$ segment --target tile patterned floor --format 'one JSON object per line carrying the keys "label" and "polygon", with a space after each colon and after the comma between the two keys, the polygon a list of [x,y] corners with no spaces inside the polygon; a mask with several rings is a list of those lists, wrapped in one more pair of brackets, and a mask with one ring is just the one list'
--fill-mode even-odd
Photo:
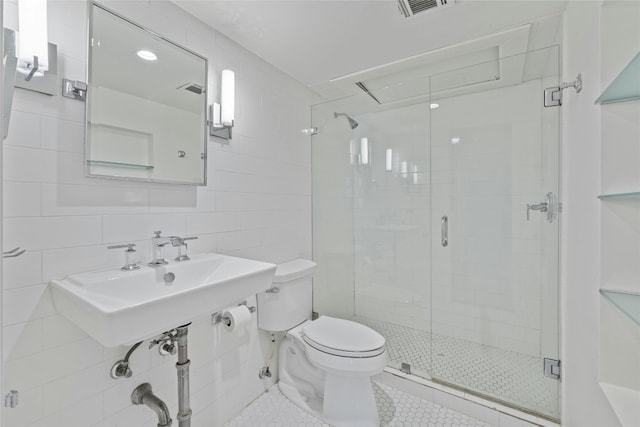
{"label": "tile patterned floor", "polygon": [[[382,427],[491,427],[490,425],[452,410],[397,390],[385,385],[374,382],[374,389]],[[243,412],[229,422],[226,427],[330,427],[329,425],[312,416],[296,406],[280,393],[278,386],[274,386],[243,410]]]}
{"label": "tile patterned floor", "polygon": [[411,364],[412,371],[418,375],[427,374],[439,379],[510,404],[522,407],[553,418],[559,418],[558,381],[542,376],[543,360],[539,357],[535,357],[450,337],[432,335],[428,332],[360,316],[353,319],[376,330],[384,336],[391,361],[398,366],[402,362]]}

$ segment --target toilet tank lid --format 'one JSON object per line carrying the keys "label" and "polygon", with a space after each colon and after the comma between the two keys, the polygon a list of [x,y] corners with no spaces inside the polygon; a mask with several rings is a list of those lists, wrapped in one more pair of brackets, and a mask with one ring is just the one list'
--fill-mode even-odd
{"label": "toilet tank lid", "polygon": [[302,259],[298,259],[280,264],[278,264],[273,281],[275,283],[280,283],[287,282],[310,275],[313,271],[316,265],[313,261]]}

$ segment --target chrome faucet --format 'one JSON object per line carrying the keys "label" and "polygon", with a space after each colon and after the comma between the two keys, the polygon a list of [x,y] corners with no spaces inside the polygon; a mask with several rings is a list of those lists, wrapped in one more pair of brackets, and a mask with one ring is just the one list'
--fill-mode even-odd
{"label": "chrome faucet", "polygon": [[154,231],[155,236],[151,238],[152,261],[148,265],[152,267],[155,267],[167,264],[167,262],[164,258],[163,251],[164,246],[171,242],[171,237],[161,237],[161,231]]}
{"label": "chrome faucet", "polygon": [[178,256],[174,259],[177,261],[185,261],[190,259],[187,254],[187,245],[184,241],[197,239],[197,237],[187,237],[185,238],[177,236],[171,236],[165,237],[161,236],[161,231],[154,231],[155,236],[151,239],[152,249],[152,261],[147,265],[155,267],[167,264],[167,262],[164,258],[163,249],[169,243],[174,247],[178,247]]}
{"label": "chrome faucet", "polygon": [[184,238],[176,236],[170,238],[171,245],[178,248],[178,254],[174,261],[186,261],[190,259],[187,254],[187,243],[184,241],[197,239],[197,237],[188,237]]}

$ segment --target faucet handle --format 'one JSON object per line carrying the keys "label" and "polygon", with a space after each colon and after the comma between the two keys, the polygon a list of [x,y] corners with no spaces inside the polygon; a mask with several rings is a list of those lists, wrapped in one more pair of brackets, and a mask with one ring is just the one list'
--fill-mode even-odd
{"label": "faucet handle", "polygon": [[107,246],[108,249],[110,249],[127,248],[127,251],[134,251],[135,253],[135,249],[134,249],[136,245],[135,243],[129,243],[125,244],[111,245]]}
{"label": "faucet handle", "polygon": [[162,231],[159,230],[157,231],[152,232],[156,235],[154,237],[158,238],[162,237],[161,236]]}
{"label": "faucet handle", "polygon": [[199,237],[194,236],[192,237],[181,238],[179,244],[174,246],[178,246],[178,255],[175,259],[176,262],[185,261],[190,260],[190,259],[187,254],[187,243],[185,243],[185,241],[190,240],[194,240],[198,238]]}
{"label": "faucet handle", "polygon": [[110,245],[106,248],[110,249],[127,248],[125,251],[125,265],[120,269],[126,271],[131,271],[136,270],[140,268],[137,264],[137,262],[135,258],[136,250],[134,249],[136,245],[135,243],[125,243],[127,244]]}
{"label": "faucet handle", "polygon": [[172,236],[168,238],[173,247],[185,246],[188,244],[184,243],[189,240],[194,240],[199,238],[195,236],[191,237],[185,237],[185,238],[177,236]]}

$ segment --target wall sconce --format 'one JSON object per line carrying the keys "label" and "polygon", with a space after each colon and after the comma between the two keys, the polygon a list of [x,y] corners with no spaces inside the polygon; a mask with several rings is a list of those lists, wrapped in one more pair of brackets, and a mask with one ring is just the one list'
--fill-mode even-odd
{"label": "wall sconce", "polygon": [[361,164],[364,165],[368,165],[370,161],[369,156],[370,150],[369,152],[369,147],[368,138],[364,137],[360,139],[360,156]]}
{"label": "wall sconce", "polygon": [[18,13],[19,23],[18,46],[18,59],[17,70],[26,75],[25,80],[30,81],[33,76],[44,76],[44,72],[49,69],[49,51],[47,37],[47,0],[18,0]]}
{"label": "wall sconce", "polygon": [[210,107],[210,118],[209,135],[228,140],[232,139],[232,129],[234,126],[235,100],[235,76],[233,71],[229,70],[223,70],[221,78],[221,89],[220,104],[214,102]]}
{"label": "wall sconce", "polygon": [[387,148],[386,150],[385,163],[385,169],[387,172],[391,172],[393,168],[393,152],[391,148]]}
{"label": "wall sconce", "polygon": [[351,138],[349,145],[349,157],[350,165],[354,165],[355,164],[358,157],[357,151],[356,148],[356,140],[352,139]]}

